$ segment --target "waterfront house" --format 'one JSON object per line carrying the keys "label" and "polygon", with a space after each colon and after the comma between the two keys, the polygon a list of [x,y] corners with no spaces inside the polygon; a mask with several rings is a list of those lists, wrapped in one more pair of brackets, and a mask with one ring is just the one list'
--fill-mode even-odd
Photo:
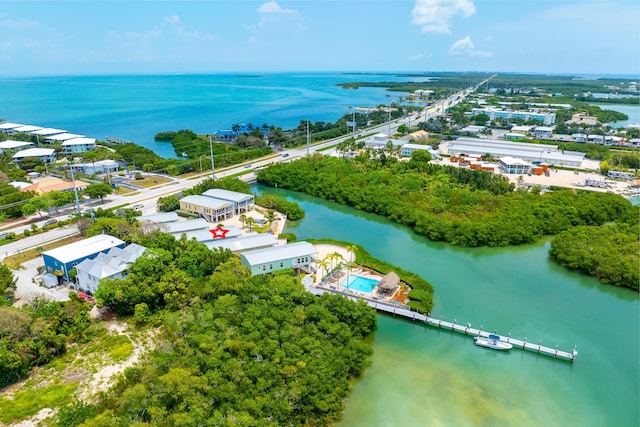
{"label": "waterfront house", "polygon": [[196,214],[210,222],[216,223],[232,217],[234,213],[234,207],[232,202],[199,195],[189,195],[179,200],[181,210],[185,212]]}
{"label": "waterfront house", "polygon": [[230,239],[217,239],[204,243],[208,248],[213,250],[218,248],[227,249],[235,253],[239,253],[247,251],[273,247],[278,246],[278,241],[272,234],[264,233],[260,233],[258,234]]}
{"label": "waterfront house", "polygon": [[62,143],[63,152],[65,155],[69,155],[77,153],[83,153],[92,150],[96,149],[96,140],[93,138],[79,137],[66,140]]}
{"label": "waterfront house", "polygon": [[6,140],[0,142],[0,153],[3,153],[12,150],[20,149],[32,145],[34,145],[30,142],[20,141]]}
{"label": "waterfront house", "polygon": [[243,252],[240,255],[242,264],[250,270],[252,275],[264,274],[286,269],[293,269],[298,273],[304,273],[311,274],[316,271],[315,266],[317,259],[317,249],[309,242],[302,241],[290,244]]}
{"label": "waterfront house", "polygon": [[254,208],[254,196],[251,194],[242,193],[238,192],[221,189],[211,189],[204,192],[202,195],[208,197],[226,202],[232,203],[234,212],[236,214],[246,213]]}

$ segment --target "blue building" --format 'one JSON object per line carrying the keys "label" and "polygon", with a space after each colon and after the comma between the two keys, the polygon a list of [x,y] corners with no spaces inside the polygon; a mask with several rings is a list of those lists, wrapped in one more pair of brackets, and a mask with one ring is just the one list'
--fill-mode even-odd
{"label": "blue building", "polygon": [[44,262],[46,273],[52,273],[56,271],[61,271],[64,280],[70,281],[69,272],[78,264],[86,259],[93,259],[101,253],[106,253],[112,248],[116,247],[121,249],[126,246],[125,242],[113,236],[102,234],[44,252],[42,255]]}

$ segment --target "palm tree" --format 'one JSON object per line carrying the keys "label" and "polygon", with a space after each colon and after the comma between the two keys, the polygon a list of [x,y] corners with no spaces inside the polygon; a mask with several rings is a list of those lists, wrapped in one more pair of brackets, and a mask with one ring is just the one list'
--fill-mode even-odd
{"label": "palm tree", "polygon": [[327,269],[329,265],[329,264],[326,260],[322,259],[316,262],[318,267],[323,269],[325,273],[324,275],[320,275],[321,278],[325,275],[327,274]]}
{"label": "palm tree", "polygon": [[344,260],[343,256],[338,252],[334,252],[330,254],[329,253],[328,258],[329,256],[332,262],[332,270],[334,269],[333,265],[333,261],[342,260]]}
{"label": "palm tree", "polygon": [[252,231],[252,228],[255,223],[255,219],[252,217],[247,217],[246,222],[247,226],[248,226],[250,231]]}
{"label": "palm tree", "polygon": [[356,249],[356,246],[354,245],[347,245],[346,248],[349,252],[350,256],[350,262],[355,262],[356,257],[355,253]]}
{"label": "palm tree", "polygon": [[267,221],[269,221],[270,224],[277,219],[276,215],[274,210],[268,210],[266,214],[264,216]]}
{"label": "palm tree", "polygon": [[239,219],[242,223],[243,224],[243,228],[245,227],[245,223],[246,223],[248,218],[247,217],[245,214],[241,214],[239,217]]}

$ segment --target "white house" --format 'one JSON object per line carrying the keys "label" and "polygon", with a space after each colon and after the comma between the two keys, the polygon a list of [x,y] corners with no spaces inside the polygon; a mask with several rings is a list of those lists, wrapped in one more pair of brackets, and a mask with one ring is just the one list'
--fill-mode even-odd
{"label": "white house", "polygon": [[92,150],[96,148],[96,142],[95,138],[79,137],[66,140],[62,143],[63,151],[65,155],[69,155],[75,153],[83,153]]}
{"label": "white house", "polygon": [[19,141],[10,140],[0,141],[0,153],[7,152],[5,151],[19,149],[33,145],[31,142]]}
{"label": "white house", "polygon": [[317,260],[317,249],[310,242],[301,241],[290,244],[243,252],[240,255],[241,259],[241,263],[249,269],[253,275],[271,273],[275,271],[291,268],[298,272],[313,273],[315,270],[314,266]]}
{"label": "white house", "polygon": [[418,150],[422,150],[427,151],[431,154],[432,159],[440,158],[439,153],[433,149],[430,145],[412,144],[404,144],[401,148],[401,157],[410,157],[414,151]]}
{"label": "white house", "polygon": [[204,192],[202,196],[208,197],[232,203],[236,215],[253,209],[254,205],[254,196],[251,194],[242,193],[238,192],[221,189],[211,189]]}
{"label": "white house", "polygon": [[78,264],[75,268],[77,272],[76,280],[78,289],[89,293],[93,293],[97,290],[100,280],[108,278],[115,279],[126,277],[129,266],[145,253],[146,248],[140,245],[134,243],[122,248],[115,247],[110,249],[107,253],[99,253],[94,259],[86,259]]}
{"label": "white house", "polygon": [[534,137],[537,138],[551,138],[553,133],[553,127],[552,127],[539,126],[534,129]]}
{"label": "white house", "polygon": [[506,156],[499,159],[499,164],[501,169],[504,173],[511,174],[519,174],[521,175],[530,173],[532,166],[531,164],[521,159]]}
{"label": "white house", "polygon": [[103,160],[95,162],[72,164],[71,167],[78,172],[88,175],[103,173],[113,172],[117,171],[121,168],[119,167],[123,167],[127,164],[123,164],[118,161],[114,160]]}
{"label": "white house", "polygon": [[1,122],[0,125],[0,132],[2,132],[8,135],[13,135],[11,134],[17,133],[12,131],[15,129],[24,126],[23,124],[12,123],[8,122]]}
{"label": "white house", "polygon": [[33,148],[22,150],[13,155],[12,158],[18,162],[23,159],[29,157],[35,157],[40,158],[43,162],[48,163],[53,163],[55,160],[55,149]]}

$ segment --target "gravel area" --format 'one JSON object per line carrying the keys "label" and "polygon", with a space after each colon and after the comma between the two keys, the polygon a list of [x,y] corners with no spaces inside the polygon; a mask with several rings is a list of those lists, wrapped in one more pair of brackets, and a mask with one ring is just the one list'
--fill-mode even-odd
{"label": "gravel area", "polygon": [[22,268],[13,272],[17,280],[16,300],[15,305],[20,306],[25,303],[31,302],[36,296],[43,296],[51,300],[65,301],[69,299],[69,295],[70,287],[59,286],[49,289],[38,284],[39,279],[41,276],[37,270],[38,266],[44,266],[42,256],[22,263]]}

